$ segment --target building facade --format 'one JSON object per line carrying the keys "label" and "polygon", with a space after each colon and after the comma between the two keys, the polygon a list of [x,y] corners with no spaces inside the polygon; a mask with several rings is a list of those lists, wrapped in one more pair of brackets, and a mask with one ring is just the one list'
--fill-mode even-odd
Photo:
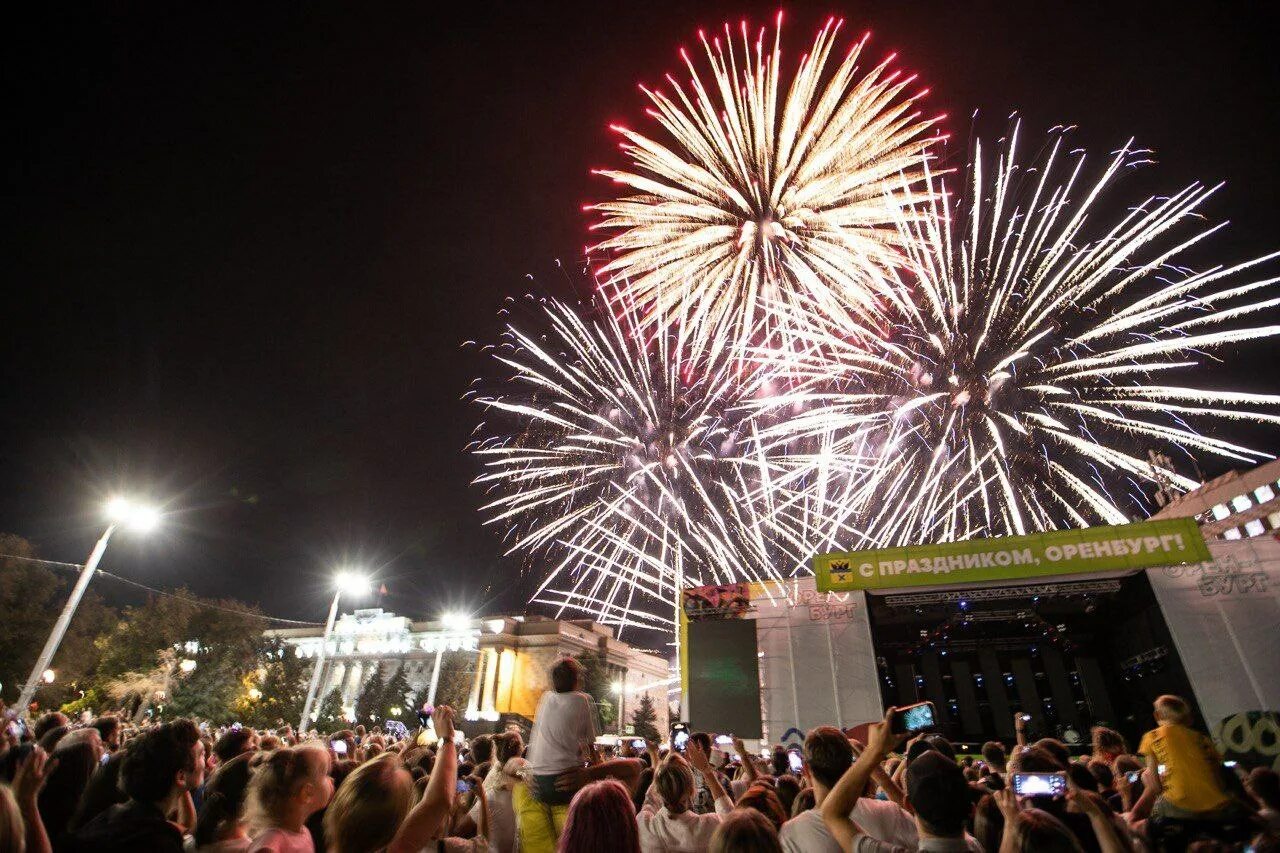
{"label": "building facade", "polygon": [[1280,460],[1275,460],[1245,472],[1233,471],[1205,483],[1193,490],[1175,498],[1153,515],[1156,518],[1195,517],[1206,540],[1236,540],[1280,533]]}
{"label": "building facade", "polygon": [[[590,652],[601,653],[614,688],[614,701],[620,704],[618,719],[623,731],[641,698],[647,694],[654,705],[659,732],[668,727],[668,688],[672,677],[666,660],[616,639],[610,628],[585,620],[564,620],[516,616],[471,619],[452,617],[443,620],[417,622],[374,607],[340,615],[327,644],[317,701],[336,689],[349,715],[366,681],[380,665],[384,675],[401,666],[414,696],[424,692],[433,703],[445,654],[474,655],[471,690],[463,716],[474,732],[493,727],[506,714],[533,719],[542,693],[549,688],[549,668],[559,658]],[[268,630],[267,636],[282,640],[302,659],[315,659],[323,641],[322,628]]]}

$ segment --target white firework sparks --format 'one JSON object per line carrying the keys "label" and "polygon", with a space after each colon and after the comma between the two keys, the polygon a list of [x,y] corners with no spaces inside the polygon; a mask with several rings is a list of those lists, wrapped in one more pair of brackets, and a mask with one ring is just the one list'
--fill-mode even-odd
{"label": "white firework sparks", "polygon": [[684,360],[665,334],[646,341],[635,332],[628,315],[586,319],[567,304],[548,299],[536,330],[511,326],[493,356],[511,371],[510,392],[476,398],[493,415],[498,429],[472,449],[486,467],[476,482],[488,488],[494,497],[482,508],[490,523],[506,526],[509,550],[550,558],[553,563],[534,600],[590,613],[602,623],[670,628],[676,591],[684,586],[742,580],[777,580],[788,562],[778,549],[789,540],[766,525],[759,497],[771,491],[754,480],[752,464],[740,456],[742,403],[749,387],[738,363]]}
{"label": "white firework sparks", "polygon": [[599,172],[626,187],[630,195],[591,206],[604,216],[594,227],[609,235],[593,248],[610,258],[598,273],[627,310],[635,308],[645,334],[660,334],[673,327],[691,342],[690,352],[719,354],[723,349],[775,339],[772,304],[805,305],[850,324],[875,322],[884,302],[897,298],[885,289],[884,269],[897,263],[904,188],[920,177],[932,126],[942,117],[922,118],[914,78],[890,69],[892,56],[860,76],[865,36],[838,62],[830,61],[841,23],[833,21],[824,26],[788,84],[783,78],[779,20],[769,48],[763,28],[751,39],[744,21],[739,38],[726,26],[723,38],[701,36],[711,75],[703,80],[694,61],[681,51],[691,78],[686,86],[668,75],[668,92],[641,87],[653,105],[649,111],[670,138],[661,142],[617,125],[631,168]]}
{"label": "white firework sparks", "polygon": [[[765,411],[804,409],[796,416],[778,420],[760,431],[776,466],[795,470],[788,442],[817,437],[831,441],[828,469],[847,469],[858,481],[836,499],[817,500],[830,516],[859,531],[846,548],[906,544],[1130,521],[1153,479],[1190,489],[1196,481],[1141,457],[1142,448],[1162,448],[1250,463],[1266,456],[1203,429],[1233,418],[1280,424],[1280,396],[1189,387],[1170,377],[1193,372],[1223,348],[1280,334],[1280,325],[1239,326],[1234,322],[1277,307],[1276,277],[1248,278],[1250,270],[1280,254],[1196,272],[1179,265],[1180,256],[1220,228],[1185,224],[1202,222],[1199,210],[1217,188],[1194,183],[1168,197],[1150,197],[1103,230],[1101,202],[1116,176],[1147,153],[1125,146],[1092,181],[1086,178],[1084,151],[1067,151],[1060,133],[1035,169],[1018,165],[1016,126],[988,180],[979,149],[967,174],[966,194],[953,203],[941,179],[930,175],[923,199],[927,218],[901,218],[898,225],[908,260],[899,280],[908,293],[883,342],[851,337],[816,311],[802,308],[791,316],[807,349],[784,360],[796,386],[761,406]],[[812,476],[796,487],[811,488]]]}

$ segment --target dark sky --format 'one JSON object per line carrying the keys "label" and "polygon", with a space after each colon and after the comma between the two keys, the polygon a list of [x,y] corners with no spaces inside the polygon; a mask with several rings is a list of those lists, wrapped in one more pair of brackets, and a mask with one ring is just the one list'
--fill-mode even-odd
{"label": "dark sky", "polygon": [[[352,558],[377,567],[391,590],[386,606],[417,616],[457,604],[491,611],[520,609],[531,588],[476,515],[475,464],[461,451],[478,416],[458,399],[480,367],[464,338],[493,339],[501,299],[529,289],[528,272],[552,293],[568,290],[554,263],[579,257],[587,236],[582,204],[609,190],[588,169],[617,161],[607,123],[621,119],[645,128],[637,83],[677,69],[677,46],[727,19],[771,20],[775,4],[567,3],[347,5],[274,3],[34,4],[7,21],[5,122],[12,151],[5,163],[4,294],[0,309],[0,529],[28,536],[52,559],[82,561],[98,531],[97,502],[114,488],[137,487],[164,499],[172,513],[164,534],[144,544],[121,537],[103,567],[146,583],[242,597],[279,616],[322,619],[328,566]],[[1159,152],[1158,184],[1170,190],[1194,178],[1230,181],[1209,212],[1233,223],[1211,255],[1224,261],[1261,253],[1278,244],[1274,31],[1253,8],[1176,10],[1176,4],[892,3],[785,5],[791,62],[830,12],[847,17],[850,37],[870,28],[873,57],[893,50],[933,88],[929,99],[962,138],[977,107],[1000,128],[1015,108],[1033,135],[1058,122],[1080,124],[1080,142],[1105,153],[1133,135]],[[1239,388],[1275,391],[1274,351],[1252,350]]]}

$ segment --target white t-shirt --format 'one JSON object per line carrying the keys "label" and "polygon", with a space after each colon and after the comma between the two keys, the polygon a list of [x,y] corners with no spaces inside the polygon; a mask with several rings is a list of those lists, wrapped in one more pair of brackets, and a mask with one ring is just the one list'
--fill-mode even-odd
{"label": "white t-shirt", "polygon": [[591,699],[587,694],[578,692],[562,693],[547,691],[542,696],[535,716],[528,753],[530,772],[536,775],[554,775],[581,765],[581,748],[594,742],[596,736],[595,717],[591,707]]}
{"label": "white t-shirt", "polygon": [[637,816],[641,850],[645,853],[700,853],[708,849],[712,836],[720,824],[722,817],[733,810],[733,805],[727,796],[715,800],[715,811],[708,814],[698,814],[688,811],[672,816],[664,806],[655,810],[648,802]]}
{"label": "white t-shirt", "polygon": [[[487,800],[489,817],[489,843],[491,848],[499,853],[511,853],[515,850],[516,840],[516,821],[511,788],[504,780],[503,770],[495,762],[485,779],[483,785]],[[478,797],[468,815],[479,829],[480,826],[481,805]]]}
{"label": "white t-shirt", "polygon": [[[918,843],[918,832],[914,819],[903,809],[892,802],[859,797],[851,814],[853,820],[868,836],[891,845],[915,849]],[[780,838],[785,853],[808,853],[815,851],[843,852],[825,825],[819,810],[810,809],[786,822],[781,829]]]}

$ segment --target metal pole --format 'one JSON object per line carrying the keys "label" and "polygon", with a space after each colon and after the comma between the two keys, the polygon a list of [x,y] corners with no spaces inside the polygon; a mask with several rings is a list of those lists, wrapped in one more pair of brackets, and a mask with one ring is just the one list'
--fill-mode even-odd
{"label": "metal pole", "polygon": [[433,667],[427,700],[428,704],[434,708],[436,695],[440,673],[442,656],[444,648],[443,645],[438,649]]}
{"label": "metal pole", "polygon": [[305,702],[299,729],[299,736],[304,737],[309,728],[311,712],[324,663],[327,644],[335,622],[341,593],[340,589],[335,593],[320,646],[317,656]]}
{"label": "metal pole", "polygon": [[21,693],[18,703],[19,713],[26,713],[45,670],[47,669],[65,634],[72,618],[116,528],[116,524],[110,524],[96,544],[80,574],[76,584],[49,636]]}

